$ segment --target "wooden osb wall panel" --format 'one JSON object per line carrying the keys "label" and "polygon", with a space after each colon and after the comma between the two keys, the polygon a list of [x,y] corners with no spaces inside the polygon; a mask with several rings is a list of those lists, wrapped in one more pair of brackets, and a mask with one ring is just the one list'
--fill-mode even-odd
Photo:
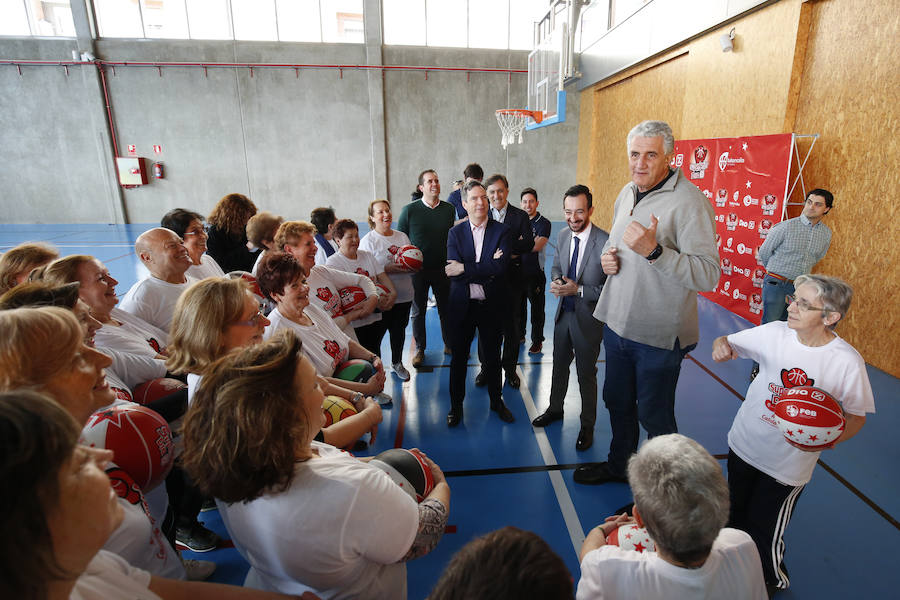
{"label": "wooden osb wall panel", "polygon": [[842,277],[855,288],[852,310],[837,331],[855,347],[869,363],[895,376],[900,376],[900,301],[896,300],[900,284],[900,262],[897,258],[900,176],[900,118],[897,107],[900,84],[900,47],[896,41],[900,32],[900,12],[895,0],[830,0],[811,3],[810,36],[800,90],[795,132],[820,134],[803,175],[807,189],[822,186],[835,194],[835,208],[825,219],[834,232],[831,249],[814,271]]}
{"label": "wooden osb wall panel", "polygon": [[[605,230],[610,230],[614,201],[622,187],[630,178],[627,166],[626,135],[634,125],[646,119],[664,120],[670,123],[674,131],[679,131],[684,91],[684,72],[687,55],[683,55],[593,92],[589,92],[593,106],[593,128],[589,140],[589,163],[586,169],[588,184],[594,196],[594,209],[593,222]],[[582,137],[585,130],[580,129]]]}
{"label": "wooden osb wall panel", "polygon": [[[802,3],[798,0],[785,0],[766,7],[688,43],[690,60],[687,67],[682,127],[675,135],[684,139],[774,134],[783,132],[785,113],[788,104],[798,21]],[[734,27],[736,33],[733,52],[723,53],[719,41],[720,36]]]}

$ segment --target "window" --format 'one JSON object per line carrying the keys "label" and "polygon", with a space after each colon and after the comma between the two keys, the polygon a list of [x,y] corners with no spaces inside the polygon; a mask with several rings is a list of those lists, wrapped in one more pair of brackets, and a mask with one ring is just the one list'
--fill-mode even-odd
{"label": "window", "polygon": [[19,36],[44,36],[75,37],[75,29],[69,0],[0,0],[0,35]]}
{"label": "window", "polygon": [[323,42],[365,43],[362,0],[320,0],[320,5]]}
{"label": "window", "polygon": [[385,45],[423,45],[432,46],[531,50],[533,46],[533,23],[544,16],[549,7],[549,0],[382,0],[384,39]]}
{"label": "window", "polygon": [[318,1],[301,0],[276,0],[278,39],[282,41],[307,42],[320,42],[322,38],[321,31],[320,9]]}
{"label": "window", "polygon": [[234,40],[261,40],[278,41],[278,33],[275,0],[231,0],[231,5],[234,27]]}

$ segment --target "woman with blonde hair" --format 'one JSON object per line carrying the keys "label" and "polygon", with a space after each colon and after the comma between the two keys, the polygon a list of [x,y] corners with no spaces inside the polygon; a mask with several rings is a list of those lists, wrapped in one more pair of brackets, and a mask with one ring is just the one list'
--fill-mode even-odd
{"label": "woman with blonde hair", "polygon": [[392,370],[402,380],[407,382],[410,378],[409,372],[402,363],[402,355],[405,342],[405,331],[408,324],[414,292],[412,281],[412,271],[394,262],[394,258],[398,249],[411,243],[407,235],[400,231],[392,229],[392,215],[390,202],[383,199],[376,199],[368,206],[368,222],[371,229],[359,242],[359,249],[371,253],[393,283],[397,295],[393,307],[382,313],[382,320],[390,339]]}
{"label": "woman with blonde hair", "polygon": [[257,211],[257,207],[247,196],[237,193],[230,193],[221,198],[207,218],[209,226],[207,243],[208,253],[226,273],[233,271],[250,271],[258,253],[249,250],[246,229],[248,221]]}
{"label": "woman with blonde hair", "polygon": [[[231,351],[260,343],[269,320],[259,312],[259,302],[244,279],[207,279],[194,285],[183,294],[176,305],[172,326],[167,364],[173,372],[187,374],[189,401],[193,398],[201,379],[214,362]],[[350,445],[366,432],[371,432],[373,442],[381,419],[381,408],[373,401],[342,387],[328,386],[326,393],[339,396],[352,402],[359,412],[323,430],[324,441],[339,447]]]}
{"label": "woman with blonde hair", "polygon": [[436,484],[420,505],[380,470],[315,438],[325,420],[320,407],[324,396],[314,367],[302,351],[302,342],[293,333],[284,330],[265,342],[225,356],[208,368],[185,424],[185,465],[203,491],[215,497],[234,545],[251,566],[244,586],[287,593],[315,592],[323,598],[356,598],[401,600],[406,598],[406,561],[426,554],[437,544],[446,525],[451,491],[439,467],[426,458]]}
{"label": "woman with blonde hair", "polygon": [[26,280],[33,269],[43,266],[57,258],[59,254],[54,247],[41,243],[23,243],[7,251],[0,256],[0,295]]}

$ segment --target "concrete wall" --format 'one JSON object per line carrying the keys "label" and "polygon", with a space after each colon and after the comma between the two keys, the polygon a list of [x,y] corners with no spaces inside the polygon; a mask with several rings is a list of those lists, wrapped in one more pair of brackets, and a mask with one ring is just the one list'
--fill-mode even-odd
{"label": "concrete wall", "polygon": [[[444,198],[468,161],[479,161],[487,173],[502,172],[508,175],[513,193],[528,185],[536,187],[545,200],[560,198],[564,189],[576,181],[578,94],[569,94],[568,122],[526,133],[525,143],[502,151],[494,109],[525,104],[526,74],[445,72],[389,71],[384,74],[354,69],[303,69],[248,69],[164,67],[160,75],[156,68],[118,67],[106,74],[120,156],[128,143],[137,145],[138,155],[164,162],[166,179],[126,191],[117,186],[100,79],[95,66],[72,66],[67,77],[62,67],[23,66],[21,76],[14,65],[0,67],[0,147],[5,148],[0,174],[0,211],[3,222],[151,222],[178,205],[207,213],[219,198],[230,191],[248,194],[258,206],[291,218],[306,218],[313,206],[334,205],[339,215],[363,221],[369,200],[387,194],[398,207],[407,201],[421,169],[435,168],[444,184]],[[344,64],[372,64],[365,45],[108,39],[95,42],[95,54],[100,60]],[[384,65],[525,68],[527,52],[403,47],[383,47],[381,52]],[[73,40],[0,39],[0,58],[27,60],[70,60]],[[541,209],[552,218],[561,218],[561,202],[550,201]],[[154,143],[162,146],[161,157],[152,154]]]}

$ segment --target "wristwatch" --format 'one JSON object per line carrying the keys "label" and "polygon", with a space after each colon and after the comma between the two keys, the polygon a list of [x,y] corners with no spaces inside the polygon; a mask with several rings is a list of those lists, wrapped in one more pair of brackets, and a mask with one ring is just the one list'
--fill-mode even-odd
{"label": "wristwatch", "polygon": [[663,251],[663,247],[659,244],[657,244],[654,250],[645,258],[649,261],[653,261],[660,257]]}

